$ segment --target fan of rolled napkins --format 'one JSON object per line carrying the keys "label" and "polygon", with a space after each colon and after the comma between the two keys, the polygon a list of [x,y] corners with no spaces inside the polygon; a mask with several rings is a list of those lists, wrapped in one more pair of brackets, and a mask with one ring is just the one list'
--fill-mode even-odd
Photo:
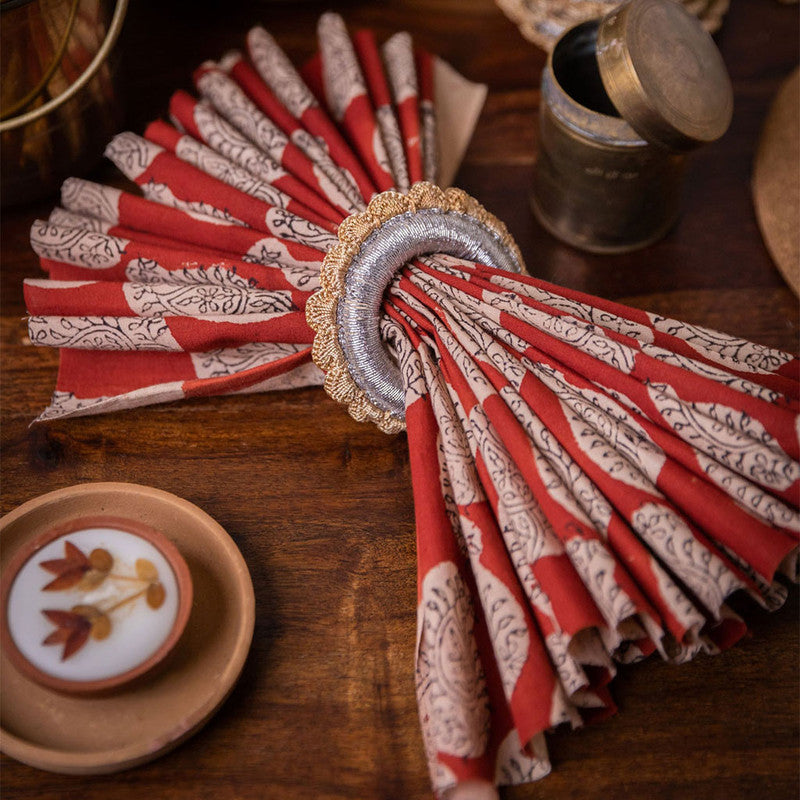
{"label": "fan of rolled napkins", "polygon": [[[261,391],[322,383],[358,419],[371,419],[389,433],[407,428],[417,521],[418,583],[416,682],[423,738],[434,790],[446,797],[495,797],[495,785],[537,780],[549,771],[543,733],[559,724],[577,726],[615,710],[608,688],[616,666],[655,653],[675,662],[730,646],[746,628],[725,602],[737,590],[774,609],[787,597],[779,576],[798,578],[798,360],[786,353],[552,285],[522,273],[521,255],[504,226],[463,191],[438,188],[452,181],[486,93],[400,33],[380,46],[369,30],[349,35],[340,16],[325,14],[319,22],[320,54],[298,72],[265,29],[252,29],[245,52],[202,64],[194,76],[199,97],[176,91],[166,121],[114,138],[105,152],[140,191],[124,191],[71,178],[63,185],[62,206],[32,228],[31,241],[49,278],[25,281],[31,341],[61,349],[60,368],[53,400],[39,420],[100,413],[193,396]],[[395,246],[403,255],[384,285],[363,269],[385,270]]]}
{"label": "fan of rolled napkins", "polygon": [[[336,240],[336,227],[348,214],[363,209],[374,192],[393,187],[403,190],[420,179],[449,183],[462,157],[485,97],[486,87],[465,80],[442,60],[414,46],[408,33],[397,33],[379,48],[374,33],[363,29],[350,38],[340,17],[329,13],[320,20],[320,55],[306,66],[301,77],[269,32],[258,26],[247,33],[247,56],[237,52],[201,65],[194,74],[199,99],[179,90],[170,100],[170,122],[156,121],[142,135],[122,132],[107,147],[106,154],[142,191],[123,191],[72,177],[62,185],[61,206],[31,228],[31,243],[48,278],[24,283],[32,343],[61,348],[60,369],[52,401],[39,420],[98,413],[199,395],[262,391],[322,383],[323,377],[311,361],[312,332],[304,321],[305,300],[319,287],[319,269],[326,251]],[[323,65],[329,88],[323,89]]]}

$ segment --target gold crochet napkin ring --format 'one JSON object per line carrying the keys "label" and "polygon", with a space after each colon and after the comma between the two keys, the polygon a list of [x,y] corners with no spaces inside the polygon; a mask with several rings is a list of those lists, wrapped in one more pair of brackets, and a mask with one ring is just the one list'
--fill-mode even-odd
{"label": "gold crochet napkin ring", "polygon": [[311,354],[316,365],[326,373],[324,388],[333,399],[347,406],[350,416],[359,421],[371,420],[385,433],[397,433],[405,428],[404,390],[398,367],[380,337],[379,328],[382,298],[397,271],[410,260],[423,255],[442,253],[515,272],[525,269],[521,254],[505,225],[468,194],[457,188],[442,189],[428,182],[417,182],[406,195],[392,189],[374,196],[365,210],[351,215],[338,226],[338,242],[327,252],[321,268],[321,289],[310,298],[305,311],[308,324],[316,332]]}

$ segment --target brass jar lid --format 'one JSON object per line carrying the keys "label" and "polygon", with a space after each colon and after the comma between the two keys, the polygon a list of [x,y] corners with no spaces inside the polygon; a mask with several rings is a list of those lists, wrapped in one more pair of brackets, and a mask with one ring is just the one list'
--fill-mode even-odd
{"label": "brass jar lid", "polygon": [[671,0],[632,0],[601,19],[597,39],[597,58],[604,88],[622,117],[646,140],[671,150],[682,151],[716,140],[724,134],[732,120],[733,94],[729,77],[720,53],[710,36],[682,5]]}

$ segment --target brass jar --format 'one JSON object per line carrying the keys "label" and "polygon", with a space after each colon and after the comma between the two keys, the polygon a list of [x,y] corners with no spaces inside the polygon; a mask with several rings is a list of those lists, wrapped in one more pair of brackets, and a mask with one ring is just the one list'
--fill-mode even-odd
{"label": "brass jar", "polygon": [[535,166],[532,205],[539,222],[556,237],[580,249],[601,253],[620,253],[648,245],[667,233],[679,216],[687,151],[721,137],[730,123],[733,105],[731,84],[719,51],[695,18],[671,0],[632,0],[602,19],[585,22],[564,33],[552,50],[542,77],[539,155]]}

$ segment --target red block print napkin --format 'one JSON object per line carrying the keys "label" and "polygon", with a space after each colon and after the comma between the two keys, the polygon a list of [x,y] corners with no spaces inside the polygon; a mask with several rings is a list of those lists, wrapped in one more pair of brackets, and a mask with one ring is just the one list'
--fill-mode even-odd
{"label": "red block print napkin", "polygon": [[[48,278],[25,282],[32,342],[61,348],[61,365],[52,402],[39,419],[98,413],[201,394],[267,390],[322,383],[322,375],[310,361],[311,332],[304,322],[305,299],[318,288],[319,267],[342,219],[361,208],[378,188],[403,187],[422,177],[437,178],[438,153],[445,152],[449,163],[459,161],[458,140],[436,142],[432,90],[440,73],[452,113],[467,140],[477,119],[486,89],[461,79],[453,97],[453,69],[426,53],[415,54],[423,65],[419,90],[412,41],[404,34],[385,43],[385,60],[371,31],[361,31],[351,40],[340,17],[328,14],[320,21],[320,40],[330,99],[321,105],[274,39],[262,27],[253,28],[246,37],[246,55],[231,52],[217,62],[205,61],[194,74],[198,98],[180,90],[170,99],[170,122],[154,121],[141,136],[123,132],[110,143],[105,153],[141,190],[135,194],[70,178],[62,187],[62,207],[32,226],[31,240]],[[353,95],[338,78],[342,59],[360,91]]]}
{"label": "red block print napkin", "polygon": [[557,724],[579,725],[614,712],[608,688],[618,662],[636,661],[654,652],[675,663],[731,646],[745,631],[744,623],[724,603],[729,594],[742,590],[767,609],[781,606],[787,592],[777,576],[798,580],[798,360],[754,344],[523,277],[437,255],[423,263],[406,266],[385,299],[384,334],[397,350],[405,387],[406,418],[416,505],[419,580],[417,689],[424,735],[435,786],[510,783],[536,779],[550,771],[542,734]]}

